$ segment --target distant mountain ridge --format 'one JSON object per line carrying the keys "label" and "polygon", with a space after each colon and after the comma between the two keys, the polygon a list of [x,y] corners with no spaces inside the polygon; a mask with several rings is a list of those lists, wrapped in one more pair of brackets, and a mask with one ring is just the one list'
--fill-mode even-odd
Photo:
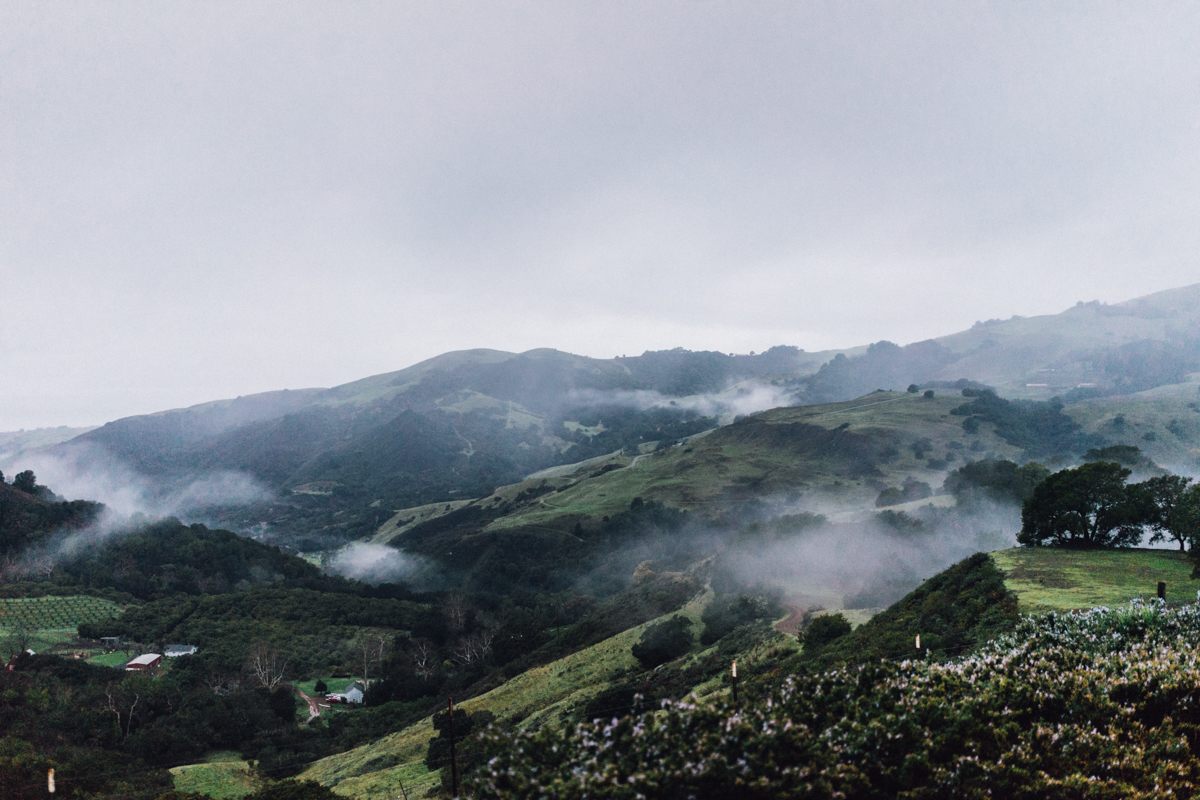
{"label": "distant mountain ridge", "polygon": [[[222,523],[245,528],[264,522],[303,535],[357,538],[375,529],[394,509],[480,495],[538,470],[652,442],[671,441],[732,421],[738,415],[773,407],[849,400],[879,389],[902,389],[910,384],[943,386],[963,378],[992,386],[1003,396],[1041,399],[1127,393],[1180,382],[1200,367],[1200,288],[1199,284],[1115,304],[1081,303],[1057,315],[979,322],[969,330],[905,346],[883,341],[867,346],[811,354],[787,345],[748,355],[676,350],[649,352],[631,358],[595,359],[546,348],[516,353],[484,349],[450,352],[412,366],[327,389],[282,390],[117,420],[47,449],[50,454],[99,463],[113,458],[168,489],[198,474],[226,471],[248,473],[278,494],[276,501],[225,514]],[[315,484],[323,491],[295,495],[289,490]]]}
{"label": "distant mountain ridge", "polygon": [[982,321],[965,331],[900,347],[889,342],[875,342],[859,357],[835,358],[802,383],[800,398],[805,402],[834,402],[861,395],[876,388],[902,388],[908,382],[919,384],[965,378],[995,387],[1002,397],[1044,399],[1082,388],[1101,393],[1129,393],[1182,381],[1189,373],[1200,370],[1200,283],[1111,305],[1083,302],[1057,315]]}

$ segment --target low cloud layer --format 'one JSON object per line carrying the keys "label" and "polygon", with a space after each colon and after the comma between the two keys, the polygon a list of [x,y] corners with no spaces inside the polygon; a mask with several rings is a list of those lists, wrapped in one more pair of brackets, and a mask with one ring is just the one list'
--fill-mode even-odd
{"label": "low cloud layer", "polygon": [[[974,553],[1015,547],[1020,523],[1020,508],[985,501],[970,508],[922,508],[888,522],[887,517],[865,512],[859,521],[814,523],[810,507],[783,500],[748,509],[740,522],[729,518],[719,524],[696,522],[687,531],[645,535],[608,557],[599,573],[584,579],[578,588],[591,592],[611,581],[626,581],[638,563],[648,560],[667,570],[688,570],[710,555],[716,557],[709,563],[718,575],[732,576],[740,585],[769,587],[781,590],[791,602],[801,606],[879,608],[890,605],[930,577]],[[823,511],[834,513],[840,508],[830,503]]]}
{"label": "low cloud layer", "polygon": [[381,583],[410,582],[426,571],[428,565],[423,559],[388,546],[358,542],[353,542],[334,553],[323,566],[328,572],[374,584]]}
{"label": "low cloud layer", "polygon": [[991,515],[964,515],[910,531],[900,531],[875,521],[822,526],[781,541],[760,544],[744,543],[729,548],[722,557],[722,563],[748,584],[760,583],[780,587],[799,604],[875,608],[886,607],[916,587],[919,583],[976,552],[1002,549],[1017,545],[1011,514]]}
{"label": "low cloud layer", "polygon": [[1200,118],[1200,62],[1194,54],[1200,11],[1190,4],[716,3],[335,3],[243,4],[92,2],[0,4],[0,176],[0,374],[4,379],[0,430],[90,423],[281,387],[329,386],[393,370],[446,351],[484,346],[513,351],[549,346],[596,357],[676,347],[746,352],[784,343],[815,350],[887,339],[904,343],[964,329],[977,319],[1057,312],[1081,300],[1115,301],[1193,282],[1200,240],[1196,131]]}
{"label": "low cloud layer", "polygon": [[684,398],[674,397],[650,390],[629,390],[607,391],[589,389],[572,391],[567,397],[568,405],[588,407],[612,405],[643,410],[664,407],[693,410],[702,415],[721,417],[723,422],[727,422],[736,415],[744,415],[792,404],[794,400],[792,393],[780,387],[748,381],[743,384],[737,384],[721,392],[692,396]]}
{"label": "low cloud layer", "polygon": [[233,507],[268,499],[273,495],[261,482],[244,472],[221,471],[191,476],[174,486],[161,485],[138,473],[120,460],[112,457],[96,445],[75,445],[62,455],[32,454],[15,466],[20,469],[33,469],[40,483],[68,499],[82,499],[102,502],[116,514],[126,517],[141,513],[150,516],[184,516],[189,512],[209,508]]}

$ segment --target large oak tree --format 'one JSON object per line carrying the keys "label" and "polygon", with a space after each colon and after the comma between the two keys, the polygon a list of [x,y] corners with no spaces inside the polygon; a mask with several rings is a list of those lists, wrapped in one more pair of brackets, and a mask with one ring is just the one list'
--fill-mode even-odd
{"label": "large oak tree", "polygon": [[1094,547],[1127,547],[1136,545],[1141,541],[1143,516],[1137,499],[1126,483],[1131,470],[1111,462],[1091,462],[1074,469],[1063,470],[1048,477],[1036,487],[1022,509],[1023,528],[1018,537],[1020,544],[1029,545],[1089,548]]}

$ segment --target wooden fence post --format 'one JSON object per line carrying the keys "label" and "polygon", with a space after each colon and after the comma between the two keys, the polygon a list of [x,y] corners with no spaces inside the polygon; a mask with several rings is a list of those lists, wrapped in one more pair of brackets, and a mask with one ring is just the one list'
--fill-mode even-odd
{"label": "wooden fence post", "polygon": [[458,780],[456,762],[456,751],[454,731],[454,710],[453,699],[451,696],[448,700],[450,747],[452,797],[458,797]]}

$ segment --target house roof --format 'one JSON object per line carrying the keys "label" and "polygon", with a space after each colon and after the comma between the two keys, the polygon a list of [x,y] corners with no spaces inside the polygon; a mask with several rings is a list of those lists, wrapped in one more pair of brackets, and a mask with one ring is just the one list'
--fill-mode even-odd
{"label": "house roof", "polygon": [[150,653],[141,655],[127,662],[126,666],[151,666],[161,659],[161,655],[159,654]]}

